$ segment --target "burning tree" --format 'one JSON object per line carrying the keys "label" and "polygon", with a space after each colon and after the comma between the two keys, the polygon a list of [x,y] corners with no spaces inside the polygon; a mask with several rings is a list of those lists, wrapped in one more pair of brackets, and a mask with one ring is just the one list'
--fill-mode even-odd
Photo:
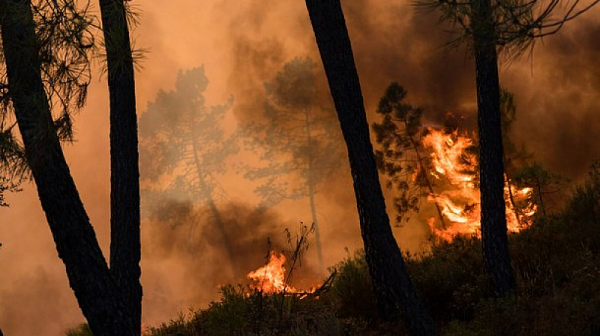
{"label": "burning tree", "polygon": [[[295,199],[308,197],[313,224],[314,222],[316,246],[320,271],[323,269],[322,245],[315,198],[320,183],[342,167],[342,141],[334,112],[318,94],[314,62],[309,58],[296,58],[284,65],[283,69],[270,82],[264,83],[268,94],[263,117],[265,121],[252,124],[248,128],[251,139],[250,143],[254,149],[262,150],[261,159],[270,163],[264,167],[249,167],[245,175],[250,180],[267,179],[256,191],[263,199],[263,206],[273,205],[285,199]],[[285,178],[299,177],[300,185],[290,185]]]}
{"label": "burning tree", "polygon": [[[479,166],[478,145],[465,133],[459,133],[459,126],[452,114],[448,114],[442,129],[436,129],[431,127],[423,128],[421,124],[422,110],[405,103],[406,91],[396,83],[392,83],[379,103],[378,113],[384,116],[381,123],[373,123],[373,129],[383,149],[375,151],[379,169],[388,176],[388,184],[399,196],[394,197],[394,204],[398,213],[397,222],[401,221],[408,212],[420,210],[422,198],[426,198],[429,203],[434,205],[437,211],[439,220],[433,217],[429,219],[428,223],[434,233],[443,239],[449,241],[459,234],[480,234],[480,215]],[[511,179],[508,170],[515,172],[524,167],[531,156],[524,148],[518,148],[509,135],[510,127],[516,118],[516,108],[512,94],[502,89],[501,102],[501,113],[503,125],[503,140],[506,150],[504,156],[507,172],[505,173],[504,194],[509,232],[516,232],[530,225],[538,207],[532,199],[533,191],[531,183],[527,183],[523,177],[519,179],[518,187]]]}
{"label": "burning tree", "polygon": [[[480,194],[478,176],[478,157],[473,149],[475,141],[464,134],[459,134],[458,129],[451,132],[429,128],[428,133],[423,140],[423,145],[431,151],[430,156],[433,168],[429,173],[441,187],[439,193],[433,193],[428,196],[428,200],[440,207],[443,214],[447,219],[447,225],[441,229],[436,226],[434,217],[429,219],[429,224],[433,232],[439,237],[450,242],[457,234],[474,235],[481,235]],[[532,188],[517,188],[515,184],[505,177],[504,188],[504,199],[509,232],[517,232],[531,225],[533,217],[537,210],[537,206],[532,202]]]}
{"label": "burning tree", "polygon": [[600,1],[595,0],[589,5],[577,10],[580,1],[576,0],[565,8],[563,15],[557,21],[550,16],[559,9],[559,0],[544,2],[540,0],[525,1],[517,0],[484,0],[466,1],[424,0],[421,4],[427,7],[441,10],[443,19],[462,27],[461,34],[451,43],[458,44],[467,41],[472,47],[472,51],[475,58],[479,137],[482,237],[484,256],[487,267],[493,278],[498,294],[504,297],[515,291],[516,285],[508,251],[507,227],[505,214],[504,191],[504,170],[500,107],[500,87],[498,71],[498,48],[517,56],[535,43],[535,38],[554,34],[568,21],[572,20]]}
{"label": "burning tree", "polygon": [[[225,104],[213,106],[205,106],[204,92],[209,84],[203,66],[178,73],[174,92],[159,91],[156,100],[148,105],[147,110],[140,119],[140,127],[142,175],[148,182],[144,192],[150,200],[161,200],[167,197],[188,197],[193,203],[207,206],[220,234],[223,244],[232,267],[234,258],[230,238],[227,233],[224,221],[217,205],[217,198],[227,196],[214,175],[224,173],[226,159],[238,151],[235,134],[227,136],[222,126],[223,119],[233,103],[233,97]],[[164,189],[164,180],[170,181],[170,185]]]}

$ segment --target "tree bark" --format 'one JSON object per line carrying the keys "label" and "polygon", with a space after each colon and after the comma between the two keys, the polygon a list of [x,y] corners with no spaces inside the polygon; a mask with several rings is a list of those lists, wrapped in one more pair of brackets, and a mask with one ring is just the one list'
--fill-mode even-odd
{"label": "tree bark", "polygon": [[393,236],[386,209],[373,152],[359,80],[355,66],[350,42],[341,6],[339,0],[305,0],[329,84],[330,89],[347,146],[359,216],[362,236],[364,242],[366,257],[381,317],[389,321],[397,317],[398,308],[402,308],[406,322],[413,335],[435,335],[435,327],[431,318],[422,306],[406,270],[400,250]]}
{"label": "tree bark", "polygon": [[498,296],[504,297],[515,291],[516,286],[508,248],[506,213],[504,197],[504,172],[500,104],[500,92],[497,53],[495,43],[495,35],[490,0],[478,0],[473,2],[473,19],[474,47],[476,63],[476,74],[480,159],[481,220],[482,241],[484,258],[488,271],[492,276]]}
{"label": "tree bark", "polygon": [[111,225],[110,270],[121,291],[130,314],[136,327],[141,330],[142,289],[140,281],[141,271],[139,263],[141,258],[140,227],[140,205],[137,124],[133,56],[130,42],[125,9],[123,0],[100,0],[100,7],[106,52],[109,93],[110,99],[110,140],[111,162]]}
{"label": "tree bark", "polygon": [[38,45],[32,13],[30,0],[0,0],[0,6],[2,43],[6,65],[10,93],[16,117],[25,148],[27,160],[37,187],[39,197],[54,239],[59,256],[64,262],[70,285],[73,290],[84,315],[96,336],[139,335],[140,330],[135,327],[123,301],[120,297],[118,287],[112,278],[70,173],[55,130],[47,98],[42,81]]}

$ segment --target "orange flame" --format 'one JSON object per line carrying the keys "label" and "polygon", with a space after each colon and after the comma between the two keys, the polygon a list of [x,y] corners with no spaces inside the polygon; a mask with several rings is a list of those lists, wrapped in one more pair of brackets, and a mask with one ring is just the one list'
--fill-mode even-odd
{"label": "orange flame", "polygon": [[[459,136],[457,131],[448,134],[429,128],[429,134],[423,138],[424,147],[431,149],[431,158],[433,169],[430,173],[435,179],[448,184],[448,189],[440,193],[428,196],[428,201],[440,207],[442,214],[449,223],[449,227],[439,229],[436,225],[436,218],[432,217],[428,220],[428,224],[435,235],[447,241],[451,241],[458,235],[475,235],[480,236],[480,191],[475,186],[474,180],[477,167],[477,156],[466,150],[473,145],[473,140],[465,136]],[[532,188],[517,189],[505,176],[505,183],[504,192],[506,207],[507,227],[509,232],[517,232],[531,225],[533,217],[537,210],[536,205],[531,202]],[[513,204],[519,204],[517,210]]]}
{"label": "orange flame", "polygon": [[271,252],[268,264],[252,272],[248,273],[247,277],[252,280],[258,283],[258,285],[253,287],[266,293],[274,293],[286,291],[287,292],[297,292],[295,288],[291,287],[285,283],[285,268],[284,266],[286,259],[284,254],[276,254],[275,252]]}

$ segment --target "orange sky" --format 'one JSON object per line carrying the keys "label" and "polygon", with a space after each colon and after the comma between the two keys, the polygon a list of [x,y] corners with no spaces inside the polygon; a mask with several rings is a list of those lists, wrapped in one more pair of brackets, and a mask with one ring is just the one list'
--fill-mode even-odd
{"label": "orange sky", "polygon": [[[204,65],[210,82],[206,95],[208,105],[224,102],[231,93],[236,100],[229,121],[250,120],[261,112],[264,82],[272,78],[285,62],[296,56],[318,57],[303,1],[277,0],[172,0],[168,1],[132,0],[143,12],[135,34],[137,47],[150,49],[136,76],[138,110],[141,114],[159,89],[172,90],[178,70]],[[600,127],[600,38],[600,8],[596,8],[567,26],[558,34],[539,42],[531,58],[526,56],[501,67],[501,81],[509,91],[514,92],[518,108],[515,139],[525,143],[548,168],[577,179],[584,175],[593,160],[600,158],[600,146],[596,145]],[[369,115],[373,116],[377,101],[389,83],[396,80],[407,88],[411,104],[425,106],[425,118],[432,122],[440,121],[444,112],[450,110],[472,116],[475,102],[473,61],[461,50],[447,50],[442,47],[448,37],[437,24],[437,15],[416,14],[408,1],[347,0],[343,2]],[[0,285],[0,326],[6,335],[64,335],[65,330],[83,321],[52,240],[33,185],[25,184],[23,193],[5,195],[11,208],[0,208],[0,266],[2,270]],[[67,158],[84,203],[104,251],[108,251],[109,209],[108,100],[105,79],[96,74],[92,82],[87,105],[76,118],[76,142],[65,147]],[[145,246],[143,266],[144,323],[157,324],[192,306],[200,308],[216,296],[217,290],[207,278],[208,270],[217,267],[214,256],[185,256],[180,252],[159,254]],[[347,175],[316,199],[321,208],[323,241],[326,246],[326,263],[330,265],[346,256],[345,247],[354,250],[360,246],[359,231],[350,180]],[[309,212],[302,207],[284,203],[270,218],[282,230],[289,223],[310,222]],[[402,230],[394,229],[403,248],[417,249],[424,241],[425,223],[412,223]],[[240,179],[222,182],[234,201],[245,203],[253,197],[251,188]],[[160,244],[161,230],[145,225],[142,239],[153,248]]]}

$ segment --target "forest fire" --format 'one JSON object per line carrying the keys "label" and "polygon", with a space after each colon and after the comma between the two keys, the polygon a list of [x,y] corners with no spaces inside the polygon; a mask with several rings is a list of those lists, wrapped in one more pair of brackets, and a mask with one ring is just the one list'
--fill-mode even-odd
{"label": "forest fire", "polygon": [[285,266],[286,258],[284,254],[280,253],[278,254],[273,251],[270,253],[269,262],[262,267],[252,272],[248,273],[247,277],[257,283],[257,284],[254,288],[266,293],[276,293],[286,291],[284,292],[294,293],[298,291],[296,289],[286,284],[285,277]]}
{"label": "forest fire", "polygon": [[[423,145],[431,150],[431,164],[430,175],[434,177],[437,185],[444,191],[428,195],[428,201],[437,205],[445,219],[446,227],[438,228],[436,217],[431,217],[427,222],[435,235],[447,241],[451,241],[458,235],[475,235],[480,236],[480,191],[476,184],[477,174],[477,155],[470,150],[473,146],[473,139],[460,135],[455,131],[450,134],[430,128],[428,133],[423,140]],[[531,225],[532,219],[537,210],[537,206],[531,202],[532,188],[518,188],[505,177],[504,197],[506,205],[507,226],[509,232],[517,232]]]}

